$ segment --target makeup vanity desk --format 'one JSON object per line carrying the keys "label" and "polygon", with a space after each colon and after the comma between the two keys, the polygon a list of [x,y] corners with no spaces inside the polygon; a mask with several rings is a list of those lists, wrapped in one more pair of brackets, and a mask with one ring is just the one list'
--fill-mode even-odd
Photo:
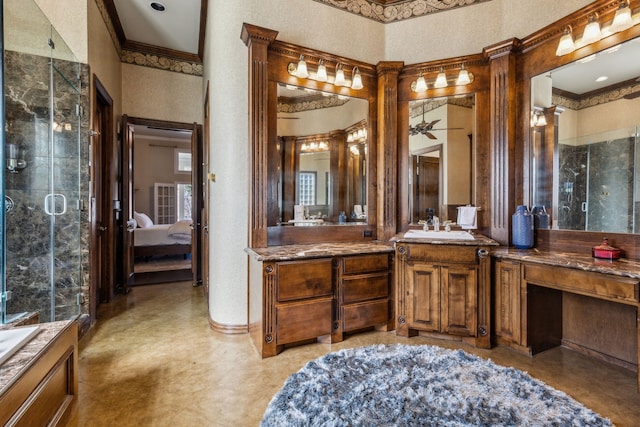
{"label": "makeup vanity desk", "polygon": [[[497,343],[508,345],[530,355],[561,345],[575,349],[589,355],[624,367],[632,371],[638,372],[640,336],[639,322],[640,296],[640,262],[626,259],[606,260],[593,258],[589,255],[559,252],[500,248],[492,251],[495,325],[495,339]],[[638,383],[640,391],[640,373]]]}
{"label": "makeup vanity desk", "polygon": [[249,248],[245,250],[249,255],[249,332],[262,358],[278,355],[287,345],[318,341],[335,343],[342,341],[345,333],[371,328],[393,330],[393,246],[384,243],[364,242],[360,243],[327,243],[311,245],[291,245],[262,248]]}

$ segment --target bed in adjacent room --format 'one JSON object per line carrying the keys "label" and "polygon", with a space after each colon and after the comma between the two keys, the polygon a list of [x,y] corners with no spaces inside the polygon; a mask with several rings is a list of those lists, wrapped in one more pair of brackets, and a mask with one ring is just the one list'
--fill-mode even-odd
{"label": "bed in adjacent room", "polygon": [[137,257],[150,257],[164,255],[182,255],[186,256],[191,253],[191,237],[192,235],[191,220],[182,220],[172,224],[154,224],[145,214],[135,212],[135,218],[138,226],[134,231],[134,255]]}

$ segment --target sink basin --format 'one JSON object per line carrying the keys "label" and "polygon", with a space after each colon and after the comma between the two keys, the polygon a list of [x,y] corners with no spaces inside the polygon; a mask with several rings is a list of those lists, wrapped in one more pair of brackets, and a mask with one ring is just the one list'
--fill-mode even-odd
{"label": "sink basin", "polygon": [[36,335],[37,335],[40,330],[38,326],[33,326],[31,327],[22,327],[4,330],[0,330],[0,364],[4,363],[9,358]]}
{"label": "sink basin", "polygon": [[408,230],[404,235],[405,238],[427,239],[452,240],[475,240],[473,235],[465,231],[456,230],[447,232],[448,231],[435,231],[413,230]]}

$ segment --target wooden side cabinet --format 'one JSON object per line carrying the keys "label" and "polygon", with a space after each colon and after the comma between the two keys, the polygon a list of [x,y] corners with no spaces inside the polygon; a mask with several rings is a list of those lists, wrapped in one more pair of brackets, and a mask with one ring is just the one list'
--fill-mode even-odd
{"label": "wooden side cabinet", "polygon": [[424,332],[456,336],[478,347],[490,348],[490,262],[488,248],[471,245],[450,245],[419,243],[397,243],[396,251],[396,334],[402,336],[416,336],[420,331]]}
{"label": "wooden side cabinet", "polygon": [[285,345],[313,339],[329,339],[332,331],[333,288],[332,277],[332,258],[321,258],[290,261],[252,261],[250,275],[251,275],[250,332],[263,358],[273,356],[283,351]]}
{"label": "wooden side cabinet", "polygon": [[345,333],[374,328],[381,330],[392,330],[395,324],[393,314],[393,253],[389,246],[383,251],[368,253],[331,254],[318,258],[303,258],[288,260],[261,260],[250,257],[249,332],[262,358],[277,355],[289,345],[315,341],[328,342],[342,342]]}
{"label": "wooden side cabinet", "polygon": [[332,334],[332,342],[343,341],[343,333],[371,327],[375,327],[380,330],[393,330],[393,319],[391,305],[391,275],[392,255],[387,253],[339,257],[334,258],[334,273],[336,288],[336,305],[334,325],[334,330]]}

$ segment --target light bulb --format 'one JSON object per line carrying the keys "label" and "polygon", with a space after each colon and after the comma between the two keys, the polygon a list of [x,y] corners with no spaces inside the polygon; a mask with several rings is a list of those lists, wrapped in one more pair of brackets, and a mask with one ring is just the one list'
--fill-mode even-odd
{"label": "light bulb", "polygon": [[570,25],[564,28],[564,32],[560,39],[556,52],[556,56],[562,56],[568,54],[572,52],[576,49],[572,34],[572,29]]}
{"label": "light bulb", "polygon": [[434,84],[435,89],[436,88],[443,88],[447,86],[447,81],[446,76],[442,69],[441,69],[438,75]]}
{"label": "light bulb", "polygon": [[600,25],[597,18],[597,14],[593,14],[589,16],[589,21],[584,31],[582,39],[582,43],[585,45],[590,44],[597,41],[602,37],[601,32]]}
{"label": "light bulb", "polygon": [[322,82],[326,82],[328,77],[327,74],[326,67],[323,60],[320,60],[318,66],[317,74],[315,79]]}
{"label": "light bulb", "polygon": [[415,92],[423,92],[427,90],[428,88],[426,81],[421,73],[416,82],[415,88]]}
{"label": "light bulb", "polygon": [[300,55],[300,57],[299,61],[297,65],[296,71],[295,73],[296,77],[303,78],[307,78],[309,74],[308,75],[307,65],[303,55]]}
{"label": "light bulb", "polygon": [[358,90],[363,88],[363,85],[360,72],[359,71],[358,67],[354,67],[352,79],[351,89]]}
{"label": "light bulb", "polygon": [[338,86],[344,86],[345,84],[345,78],[341,63],[336,66],[336,75],[334,84]]}
{"label": "light bulb", "polygon": [[470,77],[468,71],[464,68],[463,64],[462,67],[459,73],[456,83],[456,85],[466,85],[470,83]]}
{"label": "light bulb", "polygon": [[622,0],[618,9],[615,14],[613,21],[610,27],[610,31],[613,33],[623,31],[633,26],[633,23],[631,15],[631,10],[626,0]]}

